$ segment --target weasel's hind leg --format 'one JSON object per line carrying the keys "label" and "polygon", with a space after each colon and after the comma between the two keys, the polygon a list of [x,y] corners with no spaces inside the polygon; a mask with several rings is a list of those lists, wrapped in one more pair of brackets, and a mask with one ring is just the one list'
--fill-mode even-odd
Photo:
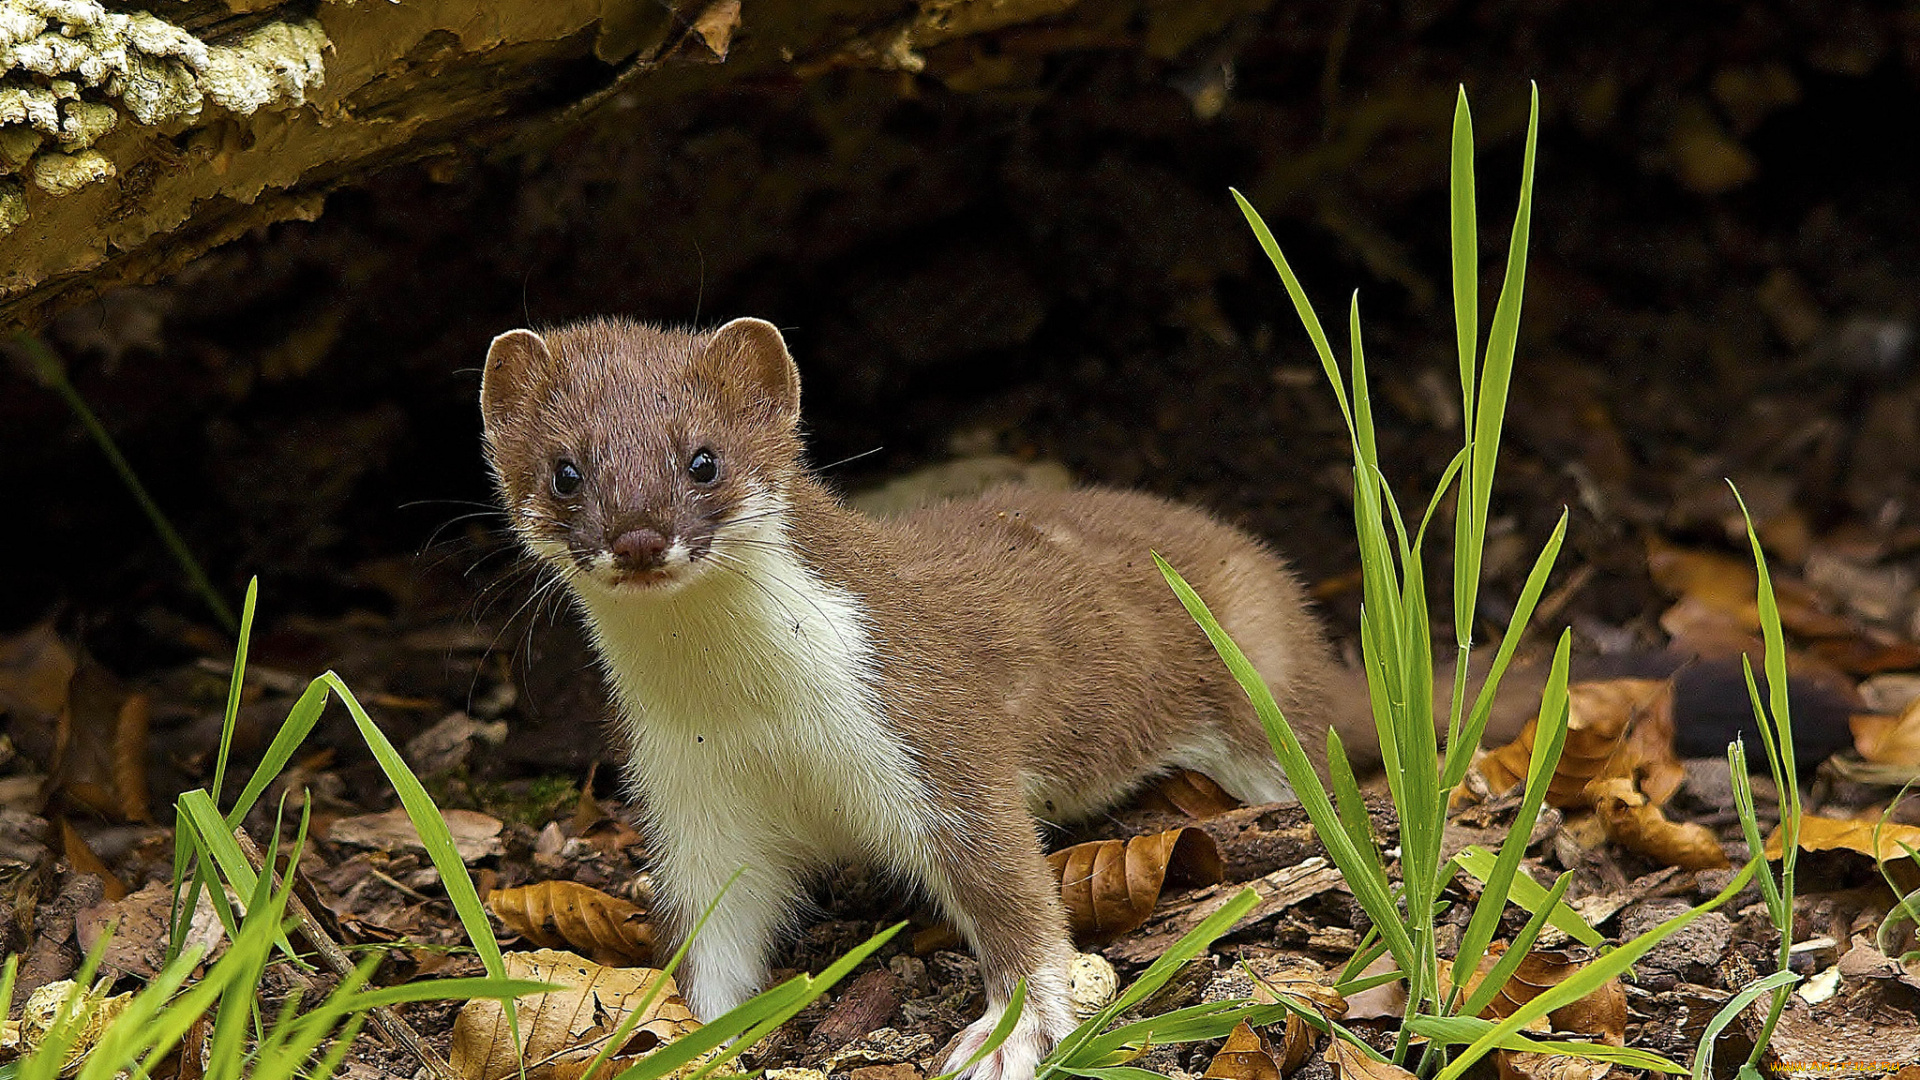
{"label": "weasel's hind leg", "polygon": [[1237,800],[1248,805],[1291,804],[1299,801],[1281,766],[1248,708],[1249,722],[1260,739],[1256,741],[1238,730],[1230,737],[1214,736],[1182,749],[1173,756],[1172,764],[1206,775]]}

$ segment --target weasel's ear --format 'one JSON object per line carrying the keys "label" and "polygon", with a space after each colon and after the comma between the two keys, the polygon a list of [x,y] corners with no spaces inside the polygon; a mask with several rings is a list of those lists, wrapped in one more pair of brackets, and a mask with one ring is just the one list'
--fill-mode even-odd
{"label": "weasel's ear", "polygon": [[544,340],[530,329],[516,329],[495,337],[490,345],[484,367],[480,394],[483,419],[490,427],[523,410],[530,400],[544,391],[555,373],[556,364]]}
{"label": "weasel's ear", "polygon": [[767,321],[755,318],[736,318],[716,330],[709,342],[705,358],[712,367],[712,372],[743,407],[765,409],[776,419],[791,426],[798,424],[800,387],[798,371],[777,328]]}

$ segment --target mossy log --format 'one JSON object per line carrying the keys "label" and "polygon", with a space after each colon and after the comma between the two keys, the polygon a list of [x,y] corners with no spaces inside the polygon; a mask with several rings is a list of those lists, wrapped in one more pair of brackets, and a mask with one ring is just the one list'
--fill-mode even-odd
{"label": "mossy log", "polygon": [[1036,80],[1046,53],[1086,47],[1136,47],[1160,56],[1174,56],[1270,0],[498,0],[339,0],[282,4],[255,0],[151,0],[138,9],[83,0],[0,0],[0,326],[30,326],[111,286],[155,281],[214,247],[265,223],[317,216],[328,193],[389,166],[447,156],[505,152],[541,142],[617,99],[625,122],[645,123],[648,105],[744,79],[806,81],[847,66],[898,70],[906,93],[915,78],[937,78],[960,90]]}

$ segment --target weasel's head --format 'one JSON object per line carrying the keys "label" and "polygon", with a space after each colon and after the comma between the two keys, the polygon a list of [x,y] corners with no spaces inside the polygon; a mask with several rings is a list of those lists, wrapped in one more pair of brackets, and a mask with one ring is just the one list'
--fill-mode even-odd
{"label": "weasel's head", "polygon": [[530,549],[579,583],[639,594],[675,591],[751,545],[777,541],[788,489],[803,471],[798,429],[799,379],[779,331],[764,320],[742,318],[706,333],[662,329],[626,320],[597,319],[540,334],[521,328],[494,338],[486,360],[480,395],[487,454],[514,530]]}

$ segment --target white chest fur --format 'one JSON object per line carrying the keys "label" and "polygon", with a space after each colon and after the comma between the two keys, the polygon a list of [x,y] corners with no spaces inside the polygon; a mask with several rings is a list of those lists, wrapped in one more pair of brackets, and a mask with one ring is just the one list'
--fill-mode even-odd
{"label": "white chest fur", "polygon": [[847,857],[869,857],[897,867],[918,864],[931,805],[925,783],[908,747],[885,724],[872,686],[875,676],[870,636],[859,599],[822,581],[798,559],[776,526],[758,528],[748,544],[717,537],[712,562],[684,586],[667,593],[604,590],[583,579],[575,583],[617,698],[634,781],[642,790],[668,863],[705,862],[711,852],[732,864],[775,861],[790,867]]}

